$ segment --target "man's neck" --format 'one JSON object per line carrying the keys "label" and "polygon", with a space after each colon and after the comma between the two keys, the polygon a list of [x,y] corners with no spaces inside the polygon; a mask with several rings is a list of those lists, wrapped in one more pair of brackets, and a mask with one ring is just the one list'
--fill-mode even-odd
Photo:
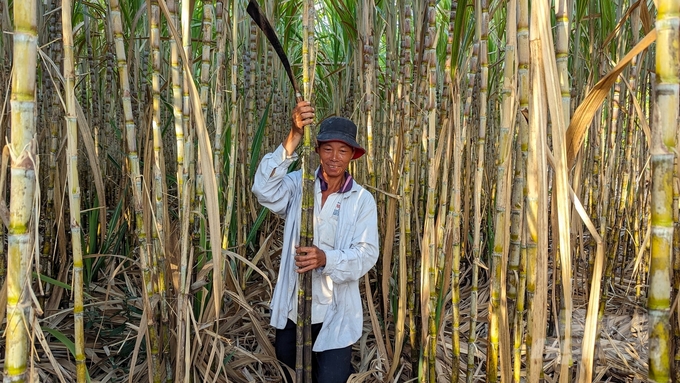
{"label": "man's neck", "polygon": [[331,192],[331,193],[340,190],[345,181],[345,176],[344,172],[341,176],[330,178],[324,171],[323,175],[324,179],[326,182],[328,186],[327,190]]}

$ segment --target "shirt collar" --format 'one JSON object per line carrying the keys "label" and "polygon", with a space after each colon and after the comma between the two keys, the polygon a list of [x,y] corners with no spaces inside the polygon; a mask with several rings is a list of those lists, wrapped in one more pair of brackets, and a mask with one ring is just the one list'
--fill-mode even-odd
{"label": "shirt collar", "polygon": [[[353,186],[353,179],[349,172],[346,169],[345,174],[345,181],[337,192],[340,193],[345,193],[351,190]],[[326,191],[328,188],[328,184],[323,176],[322,168],[319,167],[316,175],[320,182],[320,187],[322,191]]]}

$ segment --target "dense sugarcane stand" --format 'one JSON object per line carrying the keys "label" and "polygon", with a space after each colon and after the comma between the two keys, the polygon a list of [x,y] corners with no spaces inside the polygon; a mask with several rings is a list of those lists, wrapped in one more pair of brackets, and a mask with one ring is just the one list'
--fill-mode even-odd
{"label": "dense sugarcane stand", "polygon": [[[277,360],[273,304],[285,253],[285,218],[261,204],[252,190],[259,163],[288,137],[298,96],[310,102],[315,117],[284,175],[302,170],[300,209],[299,245],[307,248],[322,235],[314,230],[315,139],[322,121],[332,117],[353,120],[364,154],[348,163],[348,174],[376,202],[377,261],[356,281],[358,333],[350,348],[351,382],[679,381],[680,333],[676,303],[680,285],[680,227],[677,149],[680,80],[680,6],[677,0],[632,1],[426,0],[357,1],[261,0],[255,18],[247,1],[115,0],[0,0],[0,135],[3,145],[0,179],[0,278],[1,360],[4,381],[281,382],[289,372],[299,382],[313,381],[311,363],[301,350],[298,372]],[[304,307],[315,295],[299,293],[300,330],[315,324]],[[299,348],[315,346],[301,331]],[[339,225],[338,236],[353,232],[354,225]],[[303,292],[307,281],[291,282]]]}

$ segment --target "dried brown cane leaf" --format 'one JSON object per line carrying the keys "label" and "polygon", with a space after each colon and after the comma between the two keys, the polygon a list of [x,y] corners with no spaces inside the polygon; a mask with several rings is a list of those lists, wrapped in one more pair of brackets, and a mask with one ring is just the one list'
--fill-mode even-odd
{"label": "dried brown cane leaf", "polygon": [[611,87],[615,82],[619,75],[631,61],[635,56],[645,50],[650,44],[656,40],[656,30],[653,29],[604,77],[598,82],[575,111],[566,134],[566,139],[568,166],[571,167],[576,156],[583,142],[585,133],[595,114],[608,94]]}
{"label": "dried brown cane leaf", "polygon": [[379,351],[379,357],[384,365],[384,371],[390,371],[389,362],[389,358],[387,354],[386,347],[384,340],[385,339],[382,335],[380,324],[377,317],[375,305],[373,301],[373,295],[371,291],[369,275],[365,273],[364,280],[366,292],[367,305],[369,309],[370,321]]}
{"label": "dried brown cane leaf", "polygon": [[[146,339],[145,335],[147,332],[147,322],[141,319],[139,328],[137,330],[138,334],[137,335],[134,349],[131,362],[131,366],[136,366],[137,359],[141,346],[141,342]],[[134,371],[131,371],[128,377],[129,378],[128,382],[133,383]],[[147,307],[145,307],[141,318],[147,318]],[[151,364],[148,364],[148,370],[149,376],[153,375]],[[148,344],[147,345],[147,350],[151,350]]]}
{"label": "dried brown cane leaf", "polygon": [[[654,30],[654,26],[653,19],[650,13],[649,8],[646,1],[643,1],[642,4],[641,9],[641,13],[640,17],[643,25],[643,29],[646,34],[653,30]],[[655,0],[655,4],[656,4],[656,0]]]}

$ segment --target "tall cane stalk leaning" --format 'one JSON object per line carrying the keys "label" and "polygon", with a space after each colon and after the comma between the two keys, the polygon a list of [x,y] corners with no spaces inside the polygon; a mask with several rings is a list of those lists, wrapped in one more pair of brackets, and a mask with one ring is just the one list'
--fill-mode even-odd
{"label": "tall cane stalk leaning", "polygon": [[[296,337],[296,382],[312,382],[311,358],[312,354],[311,311],[312,292],[310,271],[298,276],[298,315]],[[301,158],[302,164],[302,210],[299,245],[305,247],[313,246],[314,172],[316,166],[311,156],[311,127],[305,127],[304,132]],[[273,28],[255,0],[250,0],[247,9],[248,13],[265,35],[279,57],[295,91],[296,102],[301,102],[303,98],[291,69],[288,59],[279,41]],[[308,33],[313,30],[313,25],[310,26],[309,8],[309,2],[305,0],[304,5],[303,25],[305,25],[303,39],[303,82],[305,89],[305,96],[309,97],[311,93],[311,83],[308,70],[310,53],[310,47],[309,40],[313,40],[313,34]]]}

